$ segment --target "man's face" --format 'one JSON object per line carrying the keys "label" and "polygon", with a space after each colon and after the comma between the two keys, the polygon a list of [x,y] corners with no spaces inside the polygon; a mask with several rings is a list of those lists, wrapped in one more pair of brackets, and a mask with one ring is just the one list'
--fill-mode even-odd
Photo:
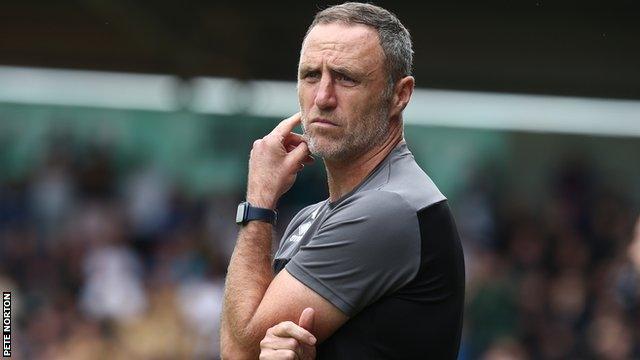
{"label": "man's face", "polygon": [[389,99],[385,99],[383,95],[388,84],[384,64],[384,55],[375,29],[362,25],[347,25],[340,23],[318,24],[309,33],[302,47],[299,66],[298,83],[298,93],[304,132],[311,153],[327,160],[348,160],[356,157],[379,143],[387,132],[388,126]]}

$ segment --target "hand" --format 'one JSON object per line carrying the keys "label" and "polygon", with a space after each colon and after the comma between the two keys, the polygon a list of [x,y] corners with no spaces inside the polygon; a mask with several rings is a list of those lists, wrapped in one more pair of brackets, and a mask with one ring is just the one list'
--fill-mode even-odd
{"label": "hand", "polygon": [[311,308],[306,308],[302,313],[299,320],[298,325],[290,321],[282,322],[267,330],[265,337],[260,343],[261,351],[259,360],[281,359],[289,359],[310,360],[315,359],[316,353],[315,344],[317,339],[309,332],[313,330],[314,316],[314,310]]}
{"label": "hand", "polygon": [[247,195],[247,201],[258,207],[275,209],[278,200],[285,192],[289,190],[295,181],[297,174],[306,164],[314,161],[309,152],[308,148],[301,135],[291,132],[295,126],[301,122],[301,113],[297,113],[291,117],[282,121],[265,137],[254,142],[250,156]]}

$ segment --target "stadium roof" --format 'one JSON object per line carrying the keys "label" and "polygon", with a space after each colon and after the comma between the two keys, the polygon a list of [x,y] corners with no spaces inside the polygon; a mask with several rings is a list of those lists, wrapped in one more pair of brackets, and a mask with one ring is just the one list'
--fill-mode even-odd
{"label": "stadium roof", "polygon": [[[208,1],[177,2],[166,0],[144,1],[109,0],[43,1],[5,2],[0,17],[0,65],[168,74],[184,78],[204,76],[250,80],[294,80],[300,41],[315,11],[326,6],[324,2]],[[374,2],[394,11],[411,31],[415,46],[415,73],[419,87],[453,90],[558,95],[605,98],[640,99],[640,3],[632,0],[594,1],[547,1],[543,0],[513,1],[488,0],[475,2],[379,1]]]}

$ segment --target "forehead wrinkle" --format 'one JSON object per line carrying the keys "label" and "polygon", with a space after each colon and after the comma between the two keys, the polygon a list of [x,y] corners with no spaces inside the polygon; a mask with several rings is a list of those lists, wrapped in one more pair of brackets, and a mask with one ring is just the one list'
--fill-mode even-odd
{"label": "forehead wrinkle", "polygon": [[364,75],[370,75],[380,68],[382,62],[380,57],[373,56],[369,56],[369,51],[362,50],[354,53],[337,51],[332,48],[328,49],[322,49],[318,50],[311,48],[302,52],[299,66],[300,70],[312,68],[314,69],[328,65],[330,69],[343,70]]}
{"label": "forehead wrinkle", "polygon": [[379,36],[375,30],[363,25],[347,25],[334,23],[317,25],[308,35],[303,42],[300,54],[299,71],[312,69],[317,70],[326,66],[332,69],[346,69],[365,77],[371,77],[378,72],[384,72],[385,55],[379,42]]}
{"label": "forehead wrinkle", "polygon": [[299,72],[321,70],[326,65],[331,70],[356,76],[369,77],[380,69],[372,63],[371,66],[357,66],[360,64],[355,64],[352,62],[344,61],[345,58],[329,58],[325,60],[316,61],[304,61],[299,64]]}
{"label": "forehead wrinkle", "polygon": [[303,43],[302,51],[311,46],[318,48],[318,50],[326,50],[343,51],[352,49],[361,51],[374,50],[366,48],[374,48],[382,53],[382,49],[379,42],[379,37],[375,30],[369,28],[363,25],[348,25],[331,24],[327,25],[317,25],[309,34]]}
{"label": "forehead wrinkle", "polygon": [[355,58],[357,54],[367,53],[378,50],[382,50],[377,42],[372,43],[365,37],[361,39],[356,39],[353,41],[337,41],[329,40],[310,42],[312,41],[306,41],[302,49],[302,53],[309,52],[336,53],[341,53],[346,55],[351,53]]}

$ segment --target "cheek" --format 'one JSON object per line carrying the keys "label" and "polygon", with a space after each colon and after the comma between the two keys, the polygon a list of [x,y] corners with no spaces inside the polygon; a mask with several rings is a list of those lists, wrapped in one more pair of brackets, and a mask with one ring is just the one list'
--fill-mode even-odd
{"label": "cheek", "polygon": [[315,92],[313,87],[309,86],[309,84],[298,84],[298,100],[301,108],[305,108],[309,109],[313,106],[315,99]]}
{"label": "cheek", "polygon": [[362,123],[363,118],[367,116],[367,114],[370,110],[369,108],[372,104],[366,99],[359,98],[359,97],[352,96],[345,99],[341,104],[342,106],[339,105],[339,110],[343,115],[349,119],[349,128],[359,128],[363,125]]}
{"label": "cheek", "polygon": [[298,84],[297,94],[298,96],[298,101],[301,109],[304,109],[304,107],[307,103],[306,96],[306,92],[302,85]]}
{"label": "cheek", "polygon": [[305,99],[303,92],[299,90],[298,93],[298,99],[299,105],[301,110],[304,111],[306,106],[307,102]]}

